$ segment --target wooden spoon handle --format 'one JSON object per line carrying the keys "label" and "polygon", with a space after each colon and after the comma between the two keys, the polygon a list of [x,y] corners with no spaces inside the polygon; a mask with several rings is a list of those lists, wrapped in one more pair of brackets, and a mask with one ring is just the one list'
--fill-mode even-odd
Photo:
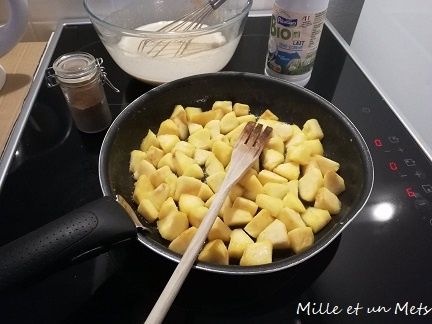
{"label": "wooden spoon handle", "polygon": [[219,190],[215,195],[215,197],[207,213],[184,254],[165,287],[145,322],[147,324],[152,324],[161,323],[165,317],[180,289],[184,281],[195,261],[219,212],[232,185],[224,182]]}

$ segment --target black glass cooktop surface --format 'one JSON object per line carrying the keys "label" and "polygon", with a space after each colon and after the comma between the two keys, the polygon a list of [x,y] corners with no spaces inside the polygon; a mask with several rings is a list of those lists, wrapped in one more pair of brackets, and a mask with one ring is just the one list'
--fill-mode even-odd
{"label": "black glass cooktop surface", "polygon": [[[328,248],[303,264],[288,270],[260,277],[232,277],[193,270],[165,321],[176,323],[407,323],[432,322],[432,164],[393,112],[326,26],[323,33],[312,77],[307,87],[333,103],[351,119],[363,135],[370,148],[375,168],[375,183],[371,197],[360,214]],[[97,171],[99,150],[104,134],[84,134],[75,129],[59,88],[49,89],[42,84],[21,138],[12,164],[0,195],[0,244],[5,243],[38,227],[86,203],[102,196]],[[4,323],[142,323],[174,268],[174,264],[135,242],[62,270],[37,282],[1,295],[0,321]],[[102,58],[110,79],[121,91],[119,95],[106,88],[110,108],[115,116],[132,101],[152,87],[127,76],[112,60],[100,42],[92,26],[86,23],[64,25],[51,62],[63,53],[80,50]],[[255,17],[249,19],[237,51],[225,70],[263,73],[270,17]]]}

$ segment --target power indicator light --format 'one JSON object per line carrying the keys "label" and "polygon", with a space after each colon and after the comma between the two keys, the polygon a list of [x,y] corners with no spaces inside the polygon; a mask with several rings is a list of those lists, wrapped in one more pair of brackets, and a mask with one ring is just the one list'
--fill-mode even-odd
{"label": "power indicator light", "polygon": [[396,171],[398,170],[398,166],[396,162],[392,161],[391,163],[390,161],[388,165],[390,170],[392,171]]}
{"label": "power indicator light", "polygon": [[409,198],[415,198],[416,196],[415,192],[412,189],[412,187],[407,187],[406,189],[405,187],[405,192]]}
{"label": "power indicator light", "polygon": [[375,147],[382,147],[383,145],[382,140],[380,138],[376,138],[374,141],[374,142]]}

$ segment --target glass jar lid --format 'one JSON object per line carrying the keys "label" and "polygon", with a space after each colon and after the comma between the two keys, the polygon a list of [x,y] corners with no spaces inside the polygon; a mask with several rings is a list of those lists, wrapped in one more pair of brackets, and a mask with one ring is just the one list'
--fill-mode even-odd
{"label": "glass jar lid", "polygon": [[65,54],[57,58],[54,62],[52,67],[55,73],[55,75],[60,81],[68,83],[76,83],[83,82],[89,80],[97,73],[98,69],[98,61],[91,54],[83,52],[74,52],[72,53]]}

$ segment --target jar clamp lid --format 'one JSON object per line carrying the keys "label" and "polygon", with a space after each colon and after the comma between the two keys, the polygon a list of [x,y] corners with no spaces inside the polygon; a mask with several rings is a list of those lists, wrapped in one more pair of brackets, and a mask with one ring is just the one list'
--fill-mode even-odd
{"label": "jar clamp lid", "polygon": [[101,58],[96,58],[91,54],[83,52],[73,52],[62,55],[55,60],[52,66],[46,70],[46,79],[48,87],[54,87],[61,83],[78,85],[92,79],[99,71],[100,73],[101,81],[108,84],[114,91],[119,92],[119,91],[109,80],[103,66],[102,67],[103,59]]}

